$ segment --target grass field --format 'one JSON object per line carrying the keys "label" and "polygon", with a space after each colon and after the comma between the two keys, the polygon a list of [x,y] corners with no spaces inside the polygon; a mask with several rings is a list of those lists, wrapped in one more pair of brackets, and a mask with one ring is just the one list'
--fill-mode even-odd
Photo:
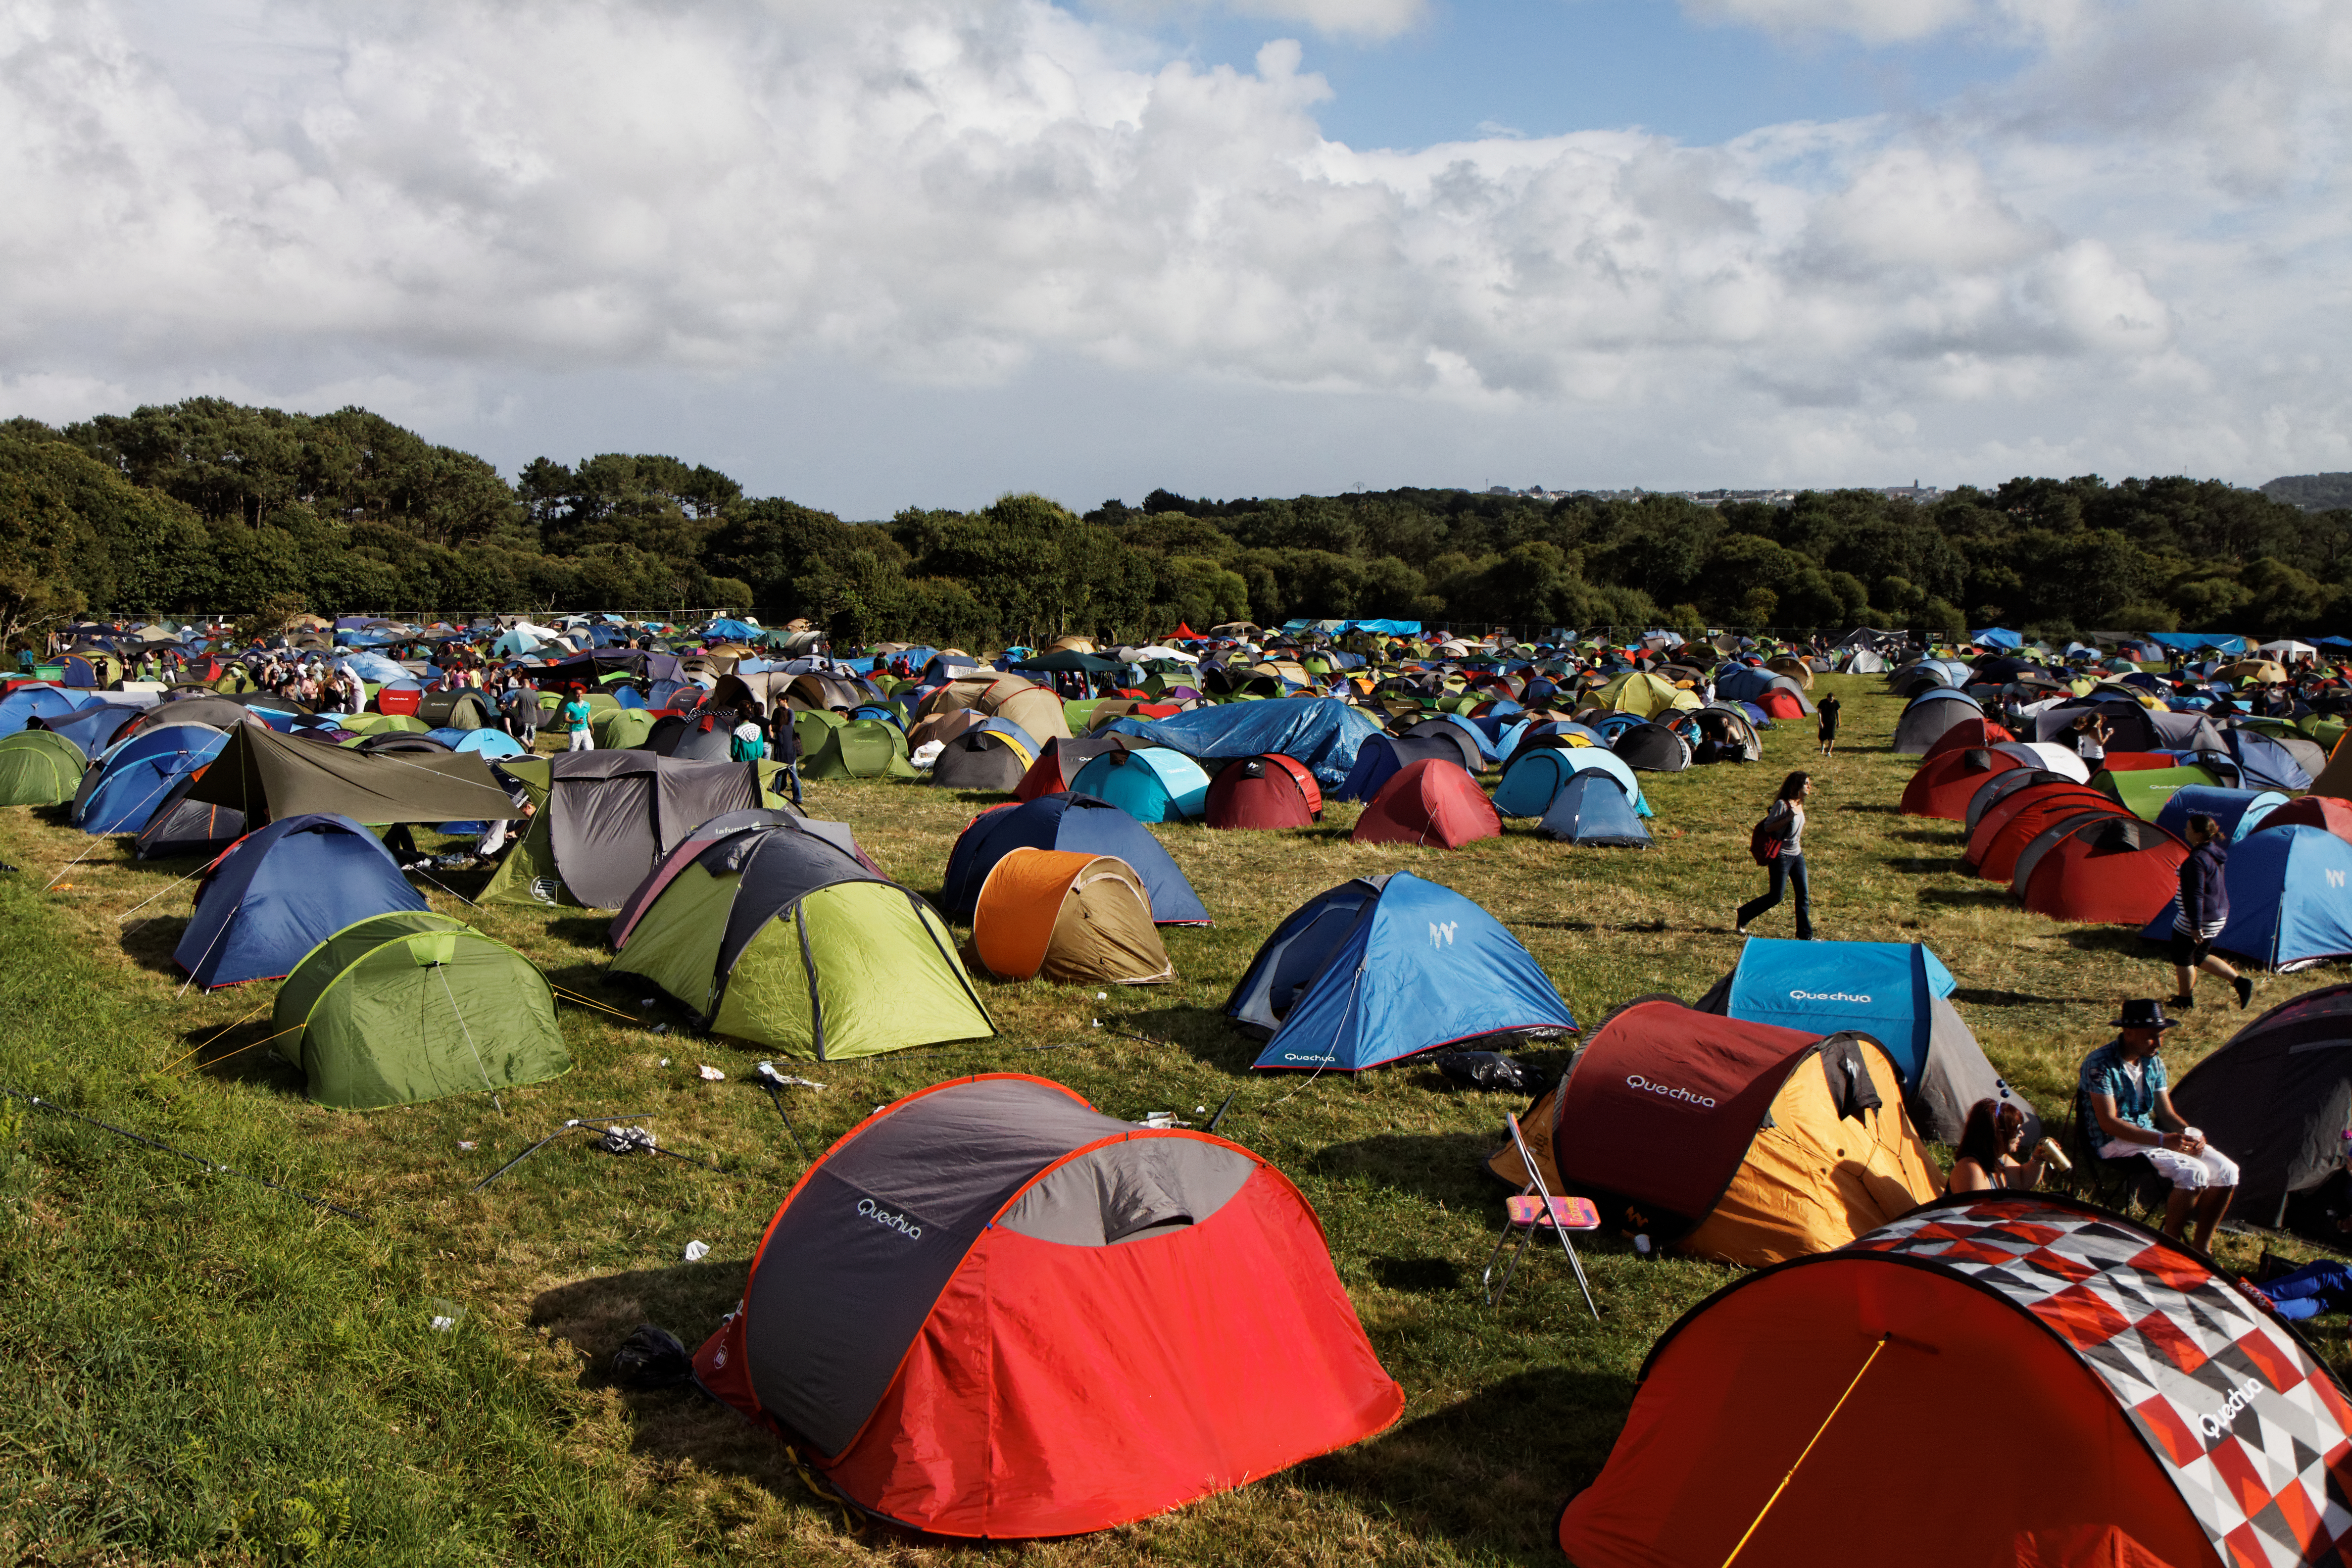
{"label": "grass field", "polygon": [[[0,813],[0,1081],[366,1214],[361,1225],[52,1115],[0,1104],[0,1562],[425,1563],[938,1563],[968,1551],[845,1523],[799,1483],[774,1441],[694,1393],[625,1394],[604,1378],[604,1360],[634,1324],[653,1321],[696,1346],[738,1299],[750,1250],[803,1163],[736,1045],[696,1037],[675,1008],[604,973],[602,917],[467,908],[431,894],[617,1014],[565,1005],[574,1072],[526,1089],[357,1116],[316,1108],[265,1046],[269,985],[184,995],[168,958],[186,916],[189,862],[143,866],[37,812]],[[1501,1192],[1477,1170],[1513,1100],[1453,1090],[1423,1065],[1313,1079],[1251,1076],[1255,1046],[1224,1026],[1220,1005],[1276,921],[1314,892],[1366,871],[1407,868],[1475,898],[1529,945],[1583,1023],[1649,991],[1695,998],[1736,961],[1731,909],[1761,887],[1745,837],[1785,770],[1815,763],[1810,726],[1770,731],[1765,764],[1644,778],[1657,812],[1652,852],[1570,850],[1518,830],[1456,854],[1347,844],[1354,805],[1332,805],[1319,829],[1274,835],[1156,828],[1218,922],[1167,934],[1181,984],[1098,999],[1093,988],[982,984],[1003,1031],[995,1041],[800,1071],[826,1084],[788,1102],[812,1149],[909,1089],[977,1070],[1018,1070],[1062,1080],[1117,1117],[1235,1102],[1221,1130],[1290,1173],[1316,1206],[1374,1346],[1410,1399],[1401,1425],[1363,1446],[1166,1517],[1095,1537],[1010,1549],[1046,1563],[1552,1563],[1556,1510],[1605,1460],[1654,1339],[1734,1271],[1682,1258],[1643,1262],[1612,1238],[1587,1249],[1603,1321],[1591,1321],[1561,1260],[1536,1256],[1499,1311],[1482,1306],[1476,1275],[1498,1226]],[[1870,679],[1823,678],[1845,698],[1846,741],[1817,774],[1807,847],[1822,937],[1927,942],[1958,977],[1959,1008],[2009,1079],[2053,1111],[2122,996],[2168,994],[2170,973],[2131,931],[2053,924],[1958,871],[1958,826],[1895,815],[1912,763],[1885,749],[1900,705]],[[905,784],[813,785],[812,814],[842,819],[896,879],[936,890],[956,831],[987,802]],[[560,1141],[480,1195],[471,1185],[568,1117],[625,1114],[722,1171]],[[2176,1072],[2242,1021],[2212,983],[2168,1055]],[[2258,1009],[2333,976],[2264,977]],[[2225,1236],[2223,1259],[2250,1268],[2255,1243]],[[2337,1323],[2316,1339],[2332,1361],[2347,1353]],[[1791,934],[1785,908],[1759,933]]]}

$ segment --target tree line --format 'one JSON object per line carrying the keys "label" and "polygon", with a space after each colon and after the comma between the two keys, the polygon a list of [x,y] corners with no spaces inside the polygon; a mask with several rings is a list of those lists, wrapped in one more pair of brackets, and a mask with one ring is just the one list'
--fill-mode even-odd
{"label": "tree line", "polygon": [[1944,635],[1994,622],[2055,637],[2093,629],[2329,632],[2352,610],[2352,510],[2313,511],[2210,479],[2015,479],[1994,489],[1962,488],[1924,506],[1863,489],[1802,492],[1787,507],[1741,501],[1708,508],[1674,496],[1546,500],[1432,489],[1211,501],[1155,489],[1135,508],[1115,500],[1083,514],[1035,494],[1010,495],[972,512],[909,509],[882,521],[853,521],[780,498],[752,498],[724,473],[667,456],[604,454],[570,464],[538,458],[509,485],[490,464],[355,407],[317,416],[202,398],[53,427],[24,418],[0,423],[0,637],[81,615],[120,617],[283,605],[325,613],[730,606],[772,623],[804,616],[847,645],[895,638],[965,646],[1034,643],[1066,631],[1131,640],[1243,618],[1269,626],[1295,616],[1389,616],[1466,627],[1912,627]]}

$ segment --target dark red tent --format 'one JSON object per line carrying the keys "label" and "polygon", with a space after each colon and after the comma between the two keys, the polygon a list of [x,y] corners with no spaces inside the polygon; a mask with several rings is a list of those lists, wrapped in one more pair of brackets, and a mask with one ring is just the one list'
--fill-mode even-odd
{"label": "dark red tent", "polygon": [[2104,817],[2089,816],[2061,825],[2034,842],[2020,858],[2012,886],[2029,910],[2053,918],[2080,921],[2145,926],[2177,895],[2179,868],[2189,854],[2186,846],[2164,829],[2126,814]]}
{"label": "dark red tent", "polygon": [[843,1137],[803,1174],[772,1221],[752,1258],[741,1307],[696,1355],[703,1388],[787,1437],[855,1505],[897,1524],[940,1534],[1001,1541],[1103,1530],[1244,1484],[1381,1432],[1402,1414],[1402,1392],[1381,1366],[1335,1271],[1316,1215],[1288,1179],[1252,1152],[1203,1132],[1145,1129],[1102,1115],[1065,1087],[1022,1075],[987,1075],[935,1085],[882,1109]]}
{"label": "dark red tent", "polygon": [[2014,873],[2017,855],[2042,831],[2069,816],[2089,813],[2124,814],[2119,805],[2111,797],[2089,786],[2063,781],[2023,790],[1989,808],[1970,834],[1963,858],[1975,873],[1989,879],[2006,881]]}
{"label": "dark red tent", "polygon": [[1904,814],[1937,817],[1956,821],[1963,820],[1969,799],[1990,775],[2023,766],[2026,760],[2014,750],[1971,747],[1949,751],[1926,759],[1906,785],[1900,805]]}
{"label": "dark red tent", "polygon": [[2305,826],[2320,827],[2352,842],[2352,803],[2326,796],[2306,795],[2275,808],[2262,819],[2256,832],[2294,826]]}
{"label": "dark red tent", "polygon": [[2003,726],[1978,717],[1963,720],[1944,731],[1927,749],[1922,759],[1933,758],[1948,751],[1988,747],[2014,741],[2016,737]]}
{"label": "dark red tent", "polygon": [[1475,779],[1458,764],[1440,759],[1425,759],[1408,765],[1388,780],[1363,812],[1349,837],[1353,843],[1399,842],[1454,849],[1475,840],[1501,837],[1500,817]]}
{"label": "dark red tent", "polygon": [[1320,817],[1321,793],[1311,773],[1295,759],[1271,752],[1227,763],[1212,783],[1206,795],[1205,823],[1210,828],[1276,829],[1308,826]]}

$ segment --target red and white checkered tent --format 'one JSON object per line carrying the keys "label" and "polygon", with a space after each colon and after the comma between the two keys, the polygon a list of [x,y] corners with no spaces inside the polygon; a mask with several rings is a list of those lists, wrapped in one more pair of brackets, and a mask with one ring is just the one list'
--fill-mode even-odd
{"label": "red and white checkered tent", "polygon": [[[1855,1563],[2149,1565],[2352,1563],[2352,1397],[2263,1299],[2182,1247],[2114,1214],[2046,1194],[1990,1192],[1930,1204],[1833,1252],[1796,1259],[1734,1283],[1686,1315],[1652,1351],[1628,1424],[1600,1477],[1562,1512],[1559,1539],[1580,1568],[1724,1562],[1753,1525],[1740,1564]],[[1914,1472],[1917,1485],[1880,1485],[1890,1462]],[[1785,1492],[1766,1505],[1801,1452]]]}

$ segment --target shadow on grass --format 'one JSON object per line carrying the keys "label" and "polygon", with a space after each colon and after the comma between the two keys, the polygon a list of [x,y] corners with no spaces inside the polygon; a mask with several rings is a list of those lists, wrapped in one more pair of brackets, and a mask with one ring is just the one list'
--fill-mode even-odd
{"label": "shadow on grass", "polygon": [[1841,804],[1834,808],[1841,812],[1891,816],[1902,816],[1902,809],[1899,804]]}
{"label": "shadow on grass", "polygon": [[1447,1539],[1466,1555],[1549,1567],[1560,1561],[1553,1526],[1565,1500],[1596,1478],[1633,1398],[1634,1382],[1624,1374],[1547,1367],[1516,1373],[1456,1404],[1406,1422],[1370,1443],[1309,1462],[1293,1473],[1300,1486],[1349,1496],[1370,1511],[1391,1513],[1408,1536]]}
{"label": "shadow on grass", "polygon": [[1249,1037],[1232,1025],[1220,1009],[1193,1005],[1153,1008],[1116,1017],[1105,1015],[1105,1027],[1127,1030],[1158,1044],[1172,1046],[1202,1063],[1245,1079],[1250,1077],[1250,1068],[1264,1047],[1264,1041]]}
{"label": "shadow on grass", "polygon": [[187,977],[172,958],[189,924],[188,917],[176,914],[148,919],[138,919],[128,923],[120,942],[124,952],[138,967],[172,979],[175,984]]}
{"label": "shadow on grass", "polygon": [[[1382,1134],[1326,1147],[1306,1163],[1310,1174],[1328,1180],[1365,1182],[1413,1196],[1471,1207],[1496,1200],[1502,1191],[1484,1164],[1498,1140],[1498,1135],[1483,1133]],[[1497,1127],[1505,1110],[1517,1109],[1517,1097],[1494,1096]]]}
{"label": "shadow on grass", "polygon": [[1915,854],[1885,858],[1879,862],[1891,870],[1911,875],[1968,875],[1968,864],[1963,857],[1935,857]]}
{"label": "shadow on grass", "polygon": [[2011,990],[1992,988],[1958,988],[1952,994],[1953,999],[1968,1005],[1995,1006],[2031,1005],[2066,1005],[2101,999],[2086,997],[2042,996]]}
{"label": "shadow on grass", "polygon": [[1986,908],[2010,906],[2013,903],[2008,887],[2000,884],[1989,884],[1979,887],[1952,889],[1920,889],[1916,895],[1921,903],[1965,908]]}
{"label": "shadow on grass", "polygon": [[2064,934],[2068,946],[2079,952],[2102,952],[2153,962],[2167,959],[2164,943],[2146,940],[2136,927],[2105,926],[2074,930]]}

